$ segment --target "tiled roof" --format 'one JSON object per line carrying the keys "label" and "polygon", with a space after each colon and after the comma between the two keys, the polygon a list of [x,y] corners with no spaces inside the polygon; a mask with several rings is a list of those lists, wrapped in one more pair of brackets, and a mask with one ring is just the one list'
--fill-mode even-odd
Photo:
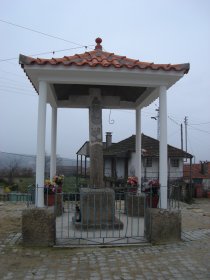
{"label": "tiled roof", "polygon": [[20,55],[19,61],[21,65],[53,65],[51,66],[62,65],[68,67],[72,66],[76,66],[83,67],[81,66],[98,67],[102,67],[104,68],[113,67],[117,69],[121,68],[134,69],[146,70],[148,69],[156,71],[160,70],[167,71],[174,71],[188,73],[190,67],[189,63],[185,64],[156,64],[149,62],[144,62],[137,60],[128,58],[125,56],[115,55],[114,53],[104,52],[101,45],[102,39],[97,37],[96,42],[97,44],[94,51],[87,52],[80,54],[76,54],[72,56],[65,56],[62,58],[53,58],[49,59],[39,58],[33,58],[28,56]]}
{"label": "tiled roof", "polygon": [[[142,147],[145,151],[145,156],[159,156],[159,140],[153,138],[142,134]],[[166,145],[168,146],[168,157],[182,157],[191,158],[192,156],[192,155],[178,148],[174,147],[170,145]]]}
{"label": "tiled roof", "polygon": [[[202,163],[202,164],[206,164],[207,165],[206,172],[207,173],[203,172],[202,171],[202,166],[201,163],[196,164],[192,164],[192,179],[210,179],[210,162],[206,162],[208,163]],[[190,166],[191,165],[188,164],[184,165],[183,170],[184,177],[189,178],[190,174]]]}
{"label": "tiled roof", "polygon": [[[89,156],[89,141],[86,141],[79,149],[76,153],[78,155],[82,155]],[[107,149],[106,148],[107,143],[106,142],[102,142],[103,148],[103,149]]]}
{"label": "tiled roof", "polygon": [[[134,135],[117,143],[113,144],[109,147],[105,149],[104,150],[104,155],[107,156],[117,156],[124,154],[124,155],[129,153],[130,152],[134,152],[135,150],[135,137]],[[143,146],[142,147],[143,149]]]}
{"label": "tiled roof", "polygon": [[[137,136],[133,135],[132,136],[121,141],[117,143],[113,143],[110,147],[106,148],[104,148],[103,152],[104,156],[129,156],[130,151],[131,152],[135,152],[135,145],[136,137]],[[159,141],[151,137],[142,134],[142,150],[143,156],[148,157],[159,157]],[[168,156],[171,157],[180,157],[184,158],[186,157],[191,159],[192,155],[183,151],[183,150],[176,148],[172,146],[168,145]],[[86,143],[89,145],[89,142]]]}

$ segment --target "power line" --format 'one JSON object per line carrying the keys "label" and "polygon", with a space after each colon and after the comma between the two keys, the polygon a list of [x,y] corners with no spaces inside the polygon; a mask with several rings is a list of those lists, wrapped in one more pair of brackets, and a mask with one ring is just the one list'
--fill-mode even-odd
{"label": "power line", "polygon": [[173,136],[174,135],[179,133],[179,129],[176,129],[176,130],[169,134],[168,136],[169,138]]}
{"label": "power line", "polygon": [[[202,132],[209,134],[210,134],[210,131],[207,131],[200,129],[192,127],[189,128],[195,130]],[[188,124],[188,126],[189,126],[189,125]]]}
{"label": "power line", "polygon": [[25,89],[27,87],[30,85],[25,81],[27,80],[23,81],[11,79],[7,77],[1,77],[0,75],[0,83],[4,82],[2,83],[4,84],[1,85],[5,85],[4,83],[5,82],[7,86],[8,84],[8,80],[10,84],[14,86],[19,85],[17,86],[21,85],[23,88],[23,85]]}
{"label": "power line", "polygon": [[[8,94],[23,95],[25,95],[31,97],[36,97],[38,96],[30,93],[26,93],[18,92],[11,90],[4,90],[0,89],[0,91],[4,91],[4,92],[0,92],[0,94],[7,96],[6,95]],[[5,91],[7,91],[7,93],[5,94]],[[14,92],[11,92],[12,91]]]}
{"label": "power line", "polygon": [[9,84],[5,85],[7,84],[1,84],[0,82],[0,87],[1,89],[5,89],[5,88],[9,90],[11,90],[9,89],[15,90],[13,89],[22,91],[28,91],[29,89],[30,92],[31,88],[31,87],[29,88],[28,86],[28,90],[27,89],[26,85],[25,87],[20,85]]}
{"label": "power line", "polygon": [[191,150],[192,150],[193,155],[195,155],[194,151],[192,147],[191,141],[189,135],[188,137],[188,141],[190,145]]}
{"label": "power line", "polygon": [[39,31],[35,30],[31,28],[30,28],[17,24],[7,21],[0,19],[1,22],[14,26],[20,28],[36,33],[52,38],[64,41],[81,47],[86,47],[86,46],[72,41],[68,40],[65,39],[57,36],[52,35]]}
{"label": "power line", "polygon": [[3,83],[0,81],[0,87],[4,89],[12,89],[24,91],[30,91],[31,89],[32,88],[28,85],[25,86],[20,84],[13,84],[14,83],[10,82],[12,84],[7,84]]}
{"label": "power line", "polygon": [[180,124],[172,118],[169,116],[168,117],[171,121],[179,126],[180,126]]}
{"label": "power line", "polygon": [[[28,55],[32,57],[35,56],[40,55],[51,54],[52,52],[53,56],[56,52],[60,52],[76,49],[80,49],[84,47],[73,47],[75,48],[71,48],[59,50],[46,52],[39,53]],[[12,60],[16,60],[20,58],[18,57],[12,57],[14,58],[0,59],[0,62],[7,62]],[[86,48],[90,46],[85,46]]]}
{"label": "power line", "polygon": [[[188,126],[197,125],[202,125],[209,124],[210,122],[204,122],[202,123],[197,123],[191,124],[187,123]],[[180,124],[169,116],[168,117],[169,119],[176,124],[180,126]],[[209,131],[201,130],[199,129],[193,128],[191,129],[198,130],[204,132],[210,133]]]}
{"label": "power line", "polygon": [[205,123],[200,123],[188,124],[191,125],[202,125],[209,124],[210,122],[203,122]]}
{"label": "power line", "polygon": [[[8,64],[13,66],[17,66],[17,63],[16,62],[8,61],[2,61],[7,63],[8,63]],[[1,63],[1,59],[0,61]]]}
{"label": "power line", "polygon": [[[25,79],[26,78],[21,75],[8,71],[6,71],[2,69],[0,69],[0,71],[5,73],[14,75],[19,77],[24,78],[24,81]],[[22,73],[22,72],[21,71],[21,73]]]}

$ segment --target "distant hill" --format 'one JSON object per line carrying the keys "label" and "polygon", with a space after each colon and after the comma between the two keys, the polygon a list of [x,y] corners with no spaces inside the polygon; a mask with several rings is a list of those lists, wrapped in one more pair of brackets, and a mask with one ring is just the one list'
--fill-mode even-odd
{"label": "distant hill", "polygon": [[[21,168],[30,168],[34,170],[35,170],[36,162],[36,156],[34,155],[30,155],[18,154],[10,153],[0,152],[0,169],[2,169],[7,168],[16,163]],[[73,166],[73,167],[77,165],[77,161],[74,159],[70,159],[66,158],[58,157],[58,162],[56,163],[60,166],[69,166],[67,167]],[[49,167],[50,160],[50,156],[46,156],[46,166]]]}
{"label": "distant hill", "polygon": [[60,157],[61,161],[61,165],[64,166],[76,166],[77,165],[77,161],[75,159],[61,158]]}

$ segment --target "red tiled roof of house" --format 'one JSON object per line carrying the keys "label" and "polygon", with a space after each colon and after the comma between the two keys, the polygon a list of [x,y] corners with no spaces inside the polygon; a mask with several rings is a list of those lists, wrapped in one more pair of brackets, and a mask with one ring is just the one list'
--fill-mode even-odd
{"label": "red tiled roof of house", "polygon": [[[123,153],[126,154],[130,152],[135,152],[135,145],[136,137],[137,136],[133,135],[132,136],[112,145],[104,150],[104,155],[107,156],[113,155],[118,155]],[[153,138],[146,135],[142,133],[142,151],[144,156],[147,157],[159,157],[159,140]],[[193,156],[192,155],[178,148],[168,145],[168,156],[171,157],[175,157],[190,158]]]}
{"label": "red tiled roof of house", "polygon": [[117,69],[121,68],[134,69],[147,70],[147,69],[156,71],[160,70],[167,71],[173,71],[182,72],[187,75],[190,67],[189,63],[183,64],[156,64],[148,62],[144,62],[137,60],[128,58],[125,56],[116,55],[113,53],[106,52],[102,50],[102,44],[101,46],[102,39],[97,37],[96,42],[95,50],[87,52],[80,54],[76,54],[72,56],[65,56],[62,58],[53,58],[49,59],[39,58],[33,58],[28,56],[20,55],[19,63],[23,66],[24,65],[46,65],[46,64],[54,66],[59,65],[68,66],[76,66],[83,67],[81,66],[98,67],[102,67],[104,68],[113,67]]}
{"label": "red tiled roof of house", "polygon": [[[192,165],[192,179],[210,179],[210,162],[203,163],[193,164]],[[185,178],[188,178],[190,174],[190,166],[189,164],[185,164],[183,168],[183,174]],[[202,164],[207,164],[206,173],[204,169],[202,172]]]}

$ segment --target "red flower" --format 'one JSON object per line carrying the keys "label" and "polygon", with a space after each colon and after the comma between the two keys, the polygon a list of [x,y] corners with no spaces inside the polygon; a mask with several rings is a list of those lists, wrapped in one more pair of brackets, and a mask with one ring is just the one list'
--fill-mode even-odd
{"label": "red flower", "polygon": [[149,186],[155,187],[159,187],[160,185],[159,186],[159,181],[156,179],[157,180],[153,179],[155,180],[150,180],[148,184],[149,184]]}
{"label": "red flower", "polygon": [[127,184],[132,185],[133,186],[138,185],[138,178],[134,176],[132,177],[128,177]]}

